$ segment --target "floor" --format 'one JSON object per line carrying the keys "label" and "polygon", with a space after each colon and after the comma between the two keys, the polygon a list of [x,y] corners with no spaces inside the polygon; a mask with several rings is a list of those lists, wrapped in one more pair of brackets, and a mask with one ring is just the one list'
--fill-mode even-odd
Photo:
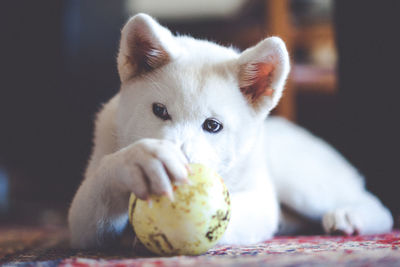
{"label": "floor", "polygon": [[400,231],[396,230],[388,234],[378,235],[346,237],[338,236],[313,236],[277,237],[266,242],[250,246],[216,247],[203,255],[194,257],[182,256],[161,258],[153,256],[141,248],[136,252],[129,250],[88,251],[72,250],[68,248],[68,233],[66,229],[61,227],[42,227],[2,226],[0,230],[0,265],[5,266],[133,266],[205,266],[209,267],[230,265],[231,266],[263,266],[267,265],[280,266],[400,266]]}

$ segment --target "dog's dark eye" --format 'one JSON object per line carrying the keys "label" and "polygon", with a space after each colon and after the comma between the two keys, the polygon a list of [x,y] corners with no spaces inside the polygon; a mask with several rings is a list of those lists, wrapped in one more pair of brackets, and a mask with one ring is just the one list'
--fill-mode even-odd
{"label": "dog's dark eye", "polygon": [[217,133],[223,129],[223,125],[217,120],[212,118],[205,120],[202,126],[204,130],[210,133]]}
{"label": "dog's dark eye", "polygon": [[163,120],[169,120],[171,119],[170,115],[169,115],[166,107],[165,106],[165,105],[158,103],[153,103],[152,108],[154,114],[158,117]]}

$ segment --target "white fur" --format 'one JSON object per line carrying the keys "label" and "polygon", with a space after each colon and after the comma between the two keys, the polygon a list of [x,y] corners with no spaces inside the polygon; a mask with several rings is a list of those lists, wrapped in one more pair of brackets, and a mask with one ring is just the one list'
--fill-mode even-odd
{"label": "white fur", "polygon": [[[217,170],[223,178],[231,194],[232,217],[221,243],[238,244],[250,244],[270,238],[278,231],[280,202],[311,220],[322,220],[327,232],[340,231],[351,234],[355,231],[366,233],[388,231],[392,225],[391,213],[373,196],[364,189],[364,185],[357,171],[332,148],[306,131],[282,119],[270,118],[265,122],[266,115],[278,103],[289,69],[289,58],[283,42],[277,37],[268,38],[240,54],[234,50],[184,36],[176,37],[147,15],[139,14],[132,18],[123,29],[118,64],[121,81],[121,91],[105,105],[97,116],[93,151],[84,179],[73,200],[69,214],[72,247],[87,248],[107,245],[120,236],[127,224],[128,197],[131,191],[144,200],[151,194],[166,194],[172,197],[171,182],[185,182],[187,176],[186,163],[191,162],[203,163]],[[241,68],[257,62],[273,64],[274,68],[271,78],[272,95],[262,95],[256,106],[245,97],[239,88],[241,81],[239,75]],[[150,71],[142,73],[139,65],[130,66],[130,60],[138,60],[129,56],[130,41],[140,37],[147,40],[158,49],[150,51],[152,61],[164,53],[168,53],[168,61]],[[205,132],[201,126],[207,118],[215,118],[223,123],[223,130],[215,134]],[[173,120],[162,120],[153,114],[151,105],[156,102],[164,104]]]}

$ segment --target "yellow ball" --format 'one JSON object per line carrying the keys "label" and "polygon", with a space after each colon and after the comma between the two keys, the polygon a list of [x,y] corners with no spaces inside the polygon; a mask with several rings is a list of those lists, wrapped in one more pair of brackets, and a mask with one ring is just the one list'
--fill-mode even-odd
{"label": "yellow ball", "polygon": [[129,203],[129,219],[139,240],[151,251],[160,255],[196,255],[204,253],[215,245],[225,232],[230,218],[230,199],[228,191],[223,181],[219,175],[212,170],[200,164],[191,164],[190,168],[192,172],[189,176],[190,184],[186,184],[178,186],[174,186],[174,201],[172,202],[165,196],[153,196],[151,206],[147,202],[137,199],[132,193]]}

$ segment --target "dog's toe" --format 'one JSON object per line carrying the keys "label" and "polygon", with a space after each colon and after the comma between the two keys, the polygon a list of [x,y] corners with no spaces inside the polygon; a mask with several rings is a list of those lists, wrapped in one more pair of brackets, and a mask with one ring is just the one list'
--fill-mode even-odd
{"label": "dog's toe", "polygon": [[326,233],[334,235],[355,235],[359,234],[360,230],[360,225],[359,220],[357,216],[354,212],[343,209],[339,209],[331,212],[326,213],[323,217],[322,222],[323,227]]}

